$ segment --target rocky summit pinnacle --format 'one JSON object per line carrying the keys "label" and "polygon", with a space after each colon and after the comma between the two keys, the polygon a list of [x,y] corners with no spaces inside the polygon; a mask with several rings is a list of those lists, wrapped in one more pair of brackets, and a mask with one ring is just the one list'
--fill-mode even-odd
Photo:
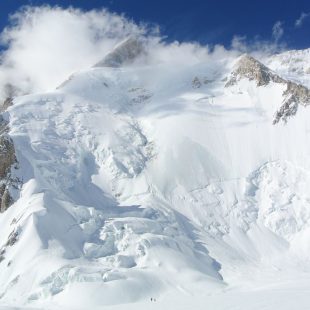
{"label": "rocky summit pinnacle", "polygon": [[310,90],[303,85],[283,78],[270,69],[252,56],[245,54],[240,58],[231,74],[229,79],[225,86],[228,87],[235,85],[242,79],[247,79],[251,81],[255,81],[258,87],[265,86],[272,82],[282,84],[286,86],[286,89],[283,93],[283,101],[281,106],[276,112],[274,116],[273,123],[275,125],[281,120],[285,123],[287,122],[288,118],[294,116],[297,112],[299,104],[306,106],[310,104]]}
{"label": "rocky summit pinnacle", "polygon": [[247,78],[250,80],[255,80],[258,86],[263,86],[269,84],[269,82],[281,83],[285,83],[286,81],[276,74],[263,64],[248,54],[244,54],[237,63],[235,69],[231,74],[231,76],[225,86],[228,87],[233,85],[243,78]]}
{"label": "rocky summit pinnacle", "polygon": [[110,52],[104,57],[104,59],[97,63],[94,67],[119,67],[128,64],[132,62],[139,56],[144,52],[144,48],[141,39],[134,37],[129,37],[124,41],[119,44]]}

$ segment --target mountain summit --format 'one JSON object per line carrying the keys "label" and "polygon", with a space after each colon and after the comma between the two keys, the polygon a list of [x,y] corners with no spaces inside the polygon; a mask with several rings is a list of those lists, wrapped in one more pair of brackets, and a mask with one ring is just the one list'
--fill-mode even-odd
{"label": "mountain summit", "polygon": [[97,63],[94,67],[119,67],[131,63],[145,51],[143,46],[142,39],[135,37],[130,37],[125,40],[117,45],[113,50],[104,57],[104,59]]}
{"label": "mountain summit", "polygon": [[298,105],[306,106],[310,104],[310,90],[305,86],[299,83],[284,79],[250,55],[243,55],[236,64],[227,83],[226,83],[225,87],[229,87],[235,85],[242,79],[247,79],[251,81],[255,81],[258,87],[265,86],[272,82],[285,85],[286,88],[283,93],[283,103],[280,108],[276,111],[273,124],[277,124],[281,120],[285,122],[297,113]]}
{"label": "mountain summit", "polygon": [[303,70],[297,75],[287,67],[278,67],[280,54],[260,61],[248,55],[212,60],[193,65],[176,66],[169,63],[163,66],[149,64],[144,66],[135,62],[145,52],[140,39],[130,38],[116,47],[96,66],[75,74],[59,88],[51,92],[17,97],[4,105],[1,113],[0,152],[1,163],[0,186],[1,209],[0,222],[0,300],[5,305],[16,306],[94,309],[106,306],[131,307],[148,309],[156,301],[163,307],[176,309],[190,299],[191,306],[197,302],[197,309],[208,302],[212,305],[227,299],[243,304],[245,291],[262,308],[271,309],[266,296],[283,293],[279,310],[289,300],[304,298],[309,306],[307,291],[309,285],[310,187],[309,101],[310,76]]}

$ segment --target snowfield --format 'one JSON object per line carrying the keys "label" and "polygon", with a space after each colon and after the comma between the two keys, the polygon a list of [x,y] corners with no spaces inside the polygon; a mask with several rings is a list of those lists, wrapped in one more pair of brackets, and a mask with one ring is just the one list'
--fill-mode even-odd
{"label": "snowfield", "polygon": [[[305,102],[288,120],[273,124],[274,115],[284,101],[285,84],[271,82],[259,87],[255,80],[244,78],[229,86],[225,85],[238,61],[237,57],[175,67],[162,64],[123,63],[123,57],[134,57],[118,48],[117,55],[109,53],[109,67],[103,61],[93,68],[75,73],[53,92],[18,97],[3,115],[9,124],[19,166],[11,173],[22,180],[22,189],[13,193],[15,203],[0,216],[0,254],[0,305],[6,309],[16,307],[36,309],[159,309],[309,309],[310,255],[310,110]],[[307,50],[277,55],[261,60],[282,77],[306,86],[310,85],[309,73],[295,69],[293,59],[290,65],[277,65],[282,61],[287,64],[287,57],[309,59]]]}

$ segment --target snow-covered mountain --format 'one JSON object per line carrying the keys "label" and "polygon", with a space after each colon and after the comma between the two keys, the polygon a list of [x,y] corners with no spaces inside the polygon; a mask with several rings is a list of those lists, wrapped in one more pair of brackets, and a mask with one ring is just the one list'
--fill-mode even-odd
{"label": "snow-covered mountain", "polygon": [[[161,303],[164,308],[167,296],[192,296],[200,300],[195,309],[224,298],[233,292],[252,292],[263,285],[278,289],[286,282],[290,288],[300,283],[306,287],[310,282],[310,191],[310,107],[310,79],[308,67],[309,50],[287,52],[258,60],[248,55],[220,59],[175,67],[146,63],[147,51],[138,39],[130,38],[116,48],[94,67],[75,73],[53,92],[23,96],[7,101],[1,120],[0,154],[1,164],[0,266],[0,300],[2,305],[91,309],[105,305],[128,304],[138,302],[145,308]],[[284,286],[284,295],[295,291]],[[307,292],[297,297],[306,300]],[[278,306],[274,300],[271,309]],[[244,302],[240,296],[238,306]],[[283,307],[292,305],[285,301]]]}

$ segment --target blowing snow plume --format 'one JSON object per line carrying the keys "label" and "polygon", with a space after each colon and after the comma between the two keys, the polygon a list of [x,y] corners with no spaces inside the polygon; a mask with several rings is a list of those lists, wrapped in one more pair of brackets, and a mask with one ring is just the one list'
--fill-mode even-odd
{"label": "blowing snow plume", "polygon": [[124,17],[109,12],[105,10],[82,11],[74,8],[66,9],[46,6],[40,7],[31,7],[27,6],[10,17],[10,25],[1,34],[1,42],[4,49],[1,55],[0,80],[0,97],[6,97],[19,94],[50,90],[56,87],[72,73],[81,69],[90,67],[101,59],[119,42],[132,35],[138,36],[145,33],[145,29],[131,22]]}

